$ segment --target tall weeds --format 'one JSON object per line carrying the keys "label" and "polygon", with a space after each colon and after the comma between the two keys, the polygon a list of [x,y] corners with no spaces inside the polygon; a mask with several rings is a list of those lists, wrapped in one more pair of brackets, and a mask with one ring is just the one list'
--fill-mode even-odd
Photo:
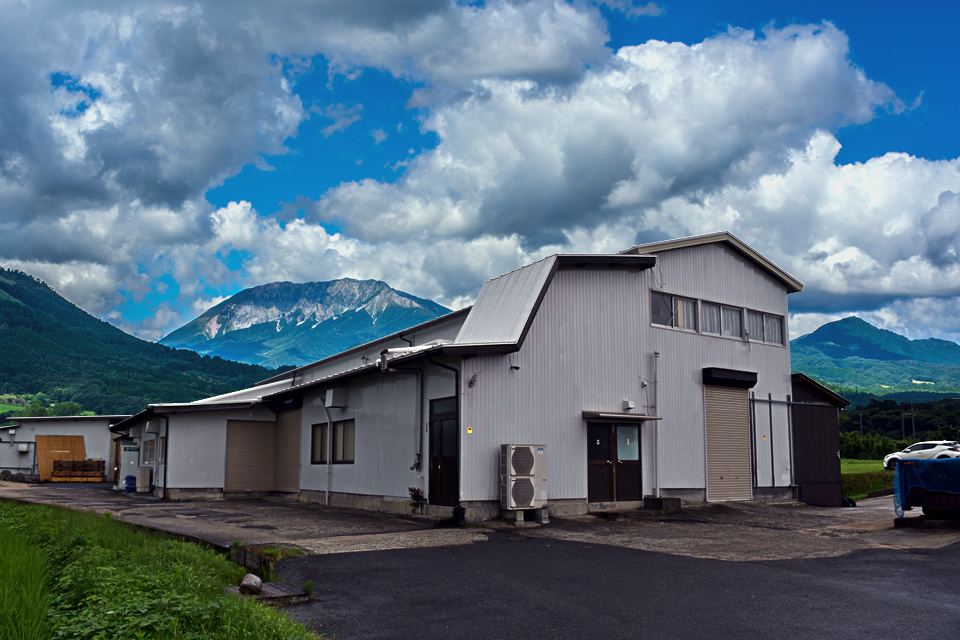
{"label": "tall weeds", "polygon": [[44,640],[49,637],[48,612],[51,599],[47,589],[48,577],[48,567],[42,552],[11,531],[0,528],[0,638],[12,640]]}
{"label": "tall weeds", "polygon": [[[50,507],[0,503],[0,531],[31,551],[31,564],[21,572],[42,577],[40,586],[22,592],[21,601],[31,600],[34,608],[50,614],[35,636],[23,635],[11,637],[98,640],[104,638],[228,638],[232,639],[315,638],[302,627],[274,611],[250,601],[224,595],[224,587],[238,582],[244,571],[223,557],[190,544],[173,541],[153,533],[134,530],[107,517]],[[35,571],[35,567],[49,567],[51,572]],[[48,594],[43,595],[43,584],[47,585]],[[17,607],[3,609],[17,612]]]}

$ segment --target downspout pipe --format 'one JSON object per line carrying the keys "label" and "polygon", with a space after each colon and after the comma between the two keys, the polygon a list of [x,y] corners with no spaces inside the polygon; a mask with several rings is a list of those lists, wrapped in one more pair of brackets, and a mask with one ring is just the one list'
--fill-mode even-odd
{"label": "downspout pipe", "polygon": [[327,479],[325,493],[325,505],[330,505],[330,489],[332,481],[332,458],[333,454],[332,447],[332,440],[333,424],[324,399],[322,399],[321,404],[327,423],[327,441],[326,445],[327,459]]}
{"label": "downspout pipe", "polygon": [[[660,447],[660,420],[655,420],[655,469],[656,497],[661,498],[661,470]],[[654,416],[660,416],[659,405],[659,365],[660,351],[654,351]]]}

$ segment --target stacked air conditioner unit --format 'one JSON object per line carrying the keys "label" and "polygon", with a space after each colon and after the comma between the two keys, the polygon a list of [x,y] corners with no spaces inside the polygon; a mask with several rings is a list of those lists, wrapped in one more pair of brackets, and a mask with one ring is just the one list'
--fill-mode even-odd
{"label": "stacked air conditioner unit", "polygon": [[501,449],[501,508],[511,510],[541,509],[547,505],[547,471],[545,445],[528,445],[502,444]]}

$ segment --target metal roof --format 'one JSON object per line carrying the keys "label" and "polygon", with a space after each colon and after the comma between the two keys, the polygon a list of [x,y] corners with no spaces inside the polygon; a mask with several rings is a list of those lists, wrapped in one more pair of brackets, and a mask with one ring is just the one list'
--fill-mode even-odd
{"label": "metal roof", "polygon": [[625,255],[636,254],[654,254],[659,252],[720,242],[725,244],[762,268],[786,286],[788,293],[794,293],[802,291],[804,284],[798,280],[728,231],[723,231],[715,233],[638,245],[626,250],[620,253]]}
{"label": "metal roof", "polygon": [[471,311],[456,338],[455,343],[518,343],[522,337],[527,320],[536,309],[557,266],[557,256],[552,256],[487,281],[484,285]]}
{"label": "metal roof", "polygon": [[317,361],[300,366],[259,382],[254,386],[262,386],[276,381],[293,377],[299,372],[311,367],[337,359],[349,354],[366,350],[379,343],[385,343],[397,339],[401,339],[405,335],[456,319],[470,312],[471,307],[466,307],[422,323],[369,342],[361,344]]}
{"label": "metal roof", "polygon": [[32,417],[9,417],[7,420],[20,423],[25,422],[61,421],[66,420],[83,421],[106,420],[112,423],[118,422],[126,419],[130,417],[129,415],[92,415],[88,416],[54,416]]}

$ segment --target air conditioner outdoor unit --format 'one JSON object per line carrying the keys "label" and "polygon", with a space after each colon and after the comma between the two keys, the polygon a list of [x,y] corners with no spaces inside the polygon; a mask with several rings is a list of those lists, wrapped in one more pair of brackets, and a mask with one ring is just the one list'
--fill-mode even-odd
{"label": "air conditioner outdoor unit", "polygon": [[152,467],[148,466],[140,466],[137,470],[137,486],[136,488],[138,493],[149,492],[151,489],[151,477]]}
{"label": "air conditioner outdoor unit", "polygon": [[545,507],[547,500],[547,470],[545,445],[531,445],[501,444],[501,508],[511,510],[539,509]]}

